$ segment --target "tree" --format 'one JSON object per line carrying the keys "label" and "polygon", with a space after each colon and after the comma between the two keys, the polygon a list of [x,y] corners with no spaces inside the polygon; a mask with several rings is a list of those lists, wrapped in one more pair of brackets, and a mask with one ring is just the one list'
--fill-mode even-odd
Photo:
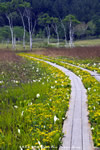
{"label": "tree", "polygon": [[88,22],[87,25],[87,30],[86,32],[88,35],[92,35],[91,36],[95,34],[96,30],[96,26],[93,22],[92,20]]}
{"label": "tree", "polygon": [[8,20],[9,24],[10,32],[11,32],[12,42],[12,47],[14,50],[15,46],[15,40],[13,28],[13,22],[15,18],[16,20],[17,14],[12,5],[12,1],[10,2],[5,2],[1,3],[0,8],[1,6],[1,12],[3,12]]}
{"label": "tree", "polygon": [[50,33],[51,21],[51,17],[46,13],[44,14],[39,16],[38,21],[38,23],[44,27],[46,31],[48,39],[48,45],[50,42]]}
{"label": "tree", "polygon": [[11,12],[13,13],[6,14],[6,16],[9,22],[10,32],[11,30],[12,43],[12,48],[15,49],[15,44],[16,46],[14,33],[13,26],[13,18],[17,17],[16,16],[16,12]]}
{"label": "tree", "polygon": [[36,19],[33,20],[33,16],[34,16],[31,10],[31,8],[26,8],[25,10],[25,14],[27,18],[28,22],[28,27],[30,39],[30,50],[32,50],[32,45],[33,43],[32,44],[33,40],[32,37],[35,30],[36,24]]}
{"label": "tree", "polygon": [[74,29],[75,34],[77,38],[82,38],[86,36],[87,28],[88,28],[88,24],[84,23],[86,22],[81,22],[81,23],[76,25]]}
{"label": "tree", "polygon": [[93,22],[96,26],[96,31],[95,32],[97,33],[95,34],[99,36],[100,34],[100,13],[97,14],[99,15],[94,15],[93,18]]}
{"label": "tree", "polygon": [[22,0],[16,0],[18,1],[14,0],[12,2],[12,4],[15,9],[19,14],[21,18],[24,31],[23,34],[23,47],[25,50],[25,40],[26,30],[24,16],[25,18],[25,8],[29,8],[30,7],[30,3],[25,2]]}
{"label": "tree", "polygon": [[65,47],[68,47],[67,36],[66,23],[67,22],[63,19],[64,20],[60,19],[62,27],[64,31],[65,43]]}
{"label": "tree", "polygon": [[58,29],[59,19],[55,17],[51,17],[51,23],[54,30],[57,36],[57,45],[59,48],[59,34]]}
{"label": "tree", "polygon": [[13,1],[13,2],[15,5],[16,9],[20,15],[21,18],[24,31],[23,36],[23,47],[25,50],[25,42],[26,32],[25,19],[24,21],[25,13],[25,9],[30,7],[30,3],[24,2],[22,1],[24,0],[17,0],[17,4],[16,1]]}
{"label": "tree", "polygon": [[76,17],[72,15],[69,15],[65,17],[63,21],[66,23],[68,23],[69,29],[69,46],[72,47],[74,46],[73,42],[74,34],[74,29],[75,25],[80,23],[76,18]]}

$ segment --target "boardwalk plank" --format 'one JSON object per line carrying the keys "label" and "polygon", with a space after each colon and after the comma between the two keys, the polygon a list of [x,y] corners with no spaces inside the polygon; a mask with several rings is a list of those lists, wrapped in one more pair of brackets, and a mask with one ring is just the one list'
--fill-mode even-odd
{"label": "boardwalk plank", "polygon": [[93,150],[93,142],[91,136],[91,132],[90,127],[88,121],[88,116],[87,103],[86,105],[87,99],[86,91],[85,89],[80,78],[75,75],[74,73],[63,67],[47,61],[44,61],[47,63],[59,69],[65,73],[67,75],[68,75],[71,81],[72,90],[71,95],[70,104],[68,112],[66,114],[67,118],[64,122],[63,128],[64,138],[62,140],[63,144],[62,145],[59,149],[60,150]]}
{"label": "boardwalk plank", "polygon": [[78,77],[73,73],[65,68],[47,61],[46,62],[61,70],[67,75],[69,76],[71,81],[72,89],[71,97],[69,110],[66,115],[67,115],[67,120],[65,120],[63,128],[64,136],[63,141],[62,139],[63,145],[58,149],[61,150],[93,150],[93,142],[91,136],[91,132],[90,127],[88,123],[88,114],[86,102],[87,102],[87,98],[86,91],[84,87],[80,78]]}

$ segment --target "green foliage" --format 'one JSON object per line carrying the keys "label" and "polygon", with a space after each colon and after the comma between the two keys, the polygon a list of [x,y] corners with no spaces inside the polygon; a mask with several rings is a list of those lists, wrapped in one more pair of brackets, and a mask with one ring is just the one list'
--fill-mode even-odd
{"label": "green foliage", "polygon": [[43,26],[46,26],[51,24],[51,20],[50,16],[46,13],[44,14],[39,16],[38,21],[39,24]]}
{"label": "green foliage", "polygon": [[94,15],[93,18],[93,22],[96,26],[96,34],[99,35],[100,35],[100,14],[96,15]]}
{"label": "green foliage", "polygon": [[[6,41],[7,40],[11,40],[11,36],[9,27],[7,26],[3,26],[5,27],[1,27],[0,30],[0,39],[1,43],[3,39],[4,40]],[[14,34],[17,40],[19,39],[22,40],[23,38],[23,28],[21,27],[15,26],[14,29]],[[27,30],[26,33],[26,40],[28,41],[29,36]]]}
{"label": "green foliage", "polygon": [[71,15],[67,15],[69,16],[66,16],[63,20],[64,23],[68,22],[69,24],[71,21],[72,25],[80,24],[79,23],[81,22],[77,20],[75,16]]}
{"label": "green foliage", "polygon": [[[78,23],[79,23],[78,19],[79,20],[82,22],[85,22],[85,24],[88,24],[88,29],[84,35],[82,31],[82,37],[81,34],[80,36],[81,32],[77,34],[76,35],[76,39],[77,37],[79,38],[89,36],[99,36],[100,34],[100,9],[99,11],[100,4],[99,0],[96,0],[94,3],[94,0],[89,1],[89,0],[85,1],[87,0],[80,1],[82,0],[71,0],[73,1],[65,0],[47,0],[49,1],[43,0],[20,0],[1,0],[0,3],[0,26],[4,26],[3,25],[7,26],[8,24],[7,19],[5,16],[5,14],[9,14],[12,18],[13,17],[13,22],[15,26],[22,26],[22,24],[20,16],[18,12],[19,9],[21,13],[24,13],[25,8],[31,8],[32,12],[35,14],[35,18],[39,18],[38,17],[41,13],[46,15],[43,16],[42,14],[41,16],[38,21],[39,23],[36,28],[36,32],[43,28],[40,26],[44,26],[44,24],[49,24],[49,25],[53,22],[59,22],[56,20],[60,20],[57,18],[61,18],[61,19],[65,18],[64,20],[65,22],[69,20],[69,19],[73,20],[72,22],[77,24]],[[16,12],[17,18],[14,17],[12,15],[13,12]],[[27,30],[27,22],[24,15],[26,27]],[[62,30],[60,27],[59,29],[59,33],[63,33],[62,32]],[[61,38],[65,37],[61,34]],[[54,20],[51,20],[51,16],[52,18]],[[76,18],[74,17],[75,15],[76,17]],[[67,18],[66,16],[67,14]],[[77,17],[77,21],[76,19]],[[70,15],[71,14],[73,15]],[[53,31],[52,32],[53,34]]]}
{"label": "green foliage", "polygon": [[[25,148],[29,149],[33,148],[37,146],[39,148],[44,147],[49,149],[52,147],[56,147],[56,150],[61,143],[61,138],[63,137],[62,128],[62,124],[65,118],[65,115],[68,108],[69,101],[71,89],[70,81],[68,77],[63,73],[59,70],[43,62],[34,59],[32,54],[19,54],[23,56],[29,59],[28,60],[24,60],[20,62],[14,63],[16,62],[11,62],[7,64],[2,62],[0,69],[2,70],[0,78],[0,86],[2,87],[0,93],[0,149],[7,149],[14,150]],[[7,73],[7,69],[10,71]],[[3,70],[2,68],[3,65]]]}

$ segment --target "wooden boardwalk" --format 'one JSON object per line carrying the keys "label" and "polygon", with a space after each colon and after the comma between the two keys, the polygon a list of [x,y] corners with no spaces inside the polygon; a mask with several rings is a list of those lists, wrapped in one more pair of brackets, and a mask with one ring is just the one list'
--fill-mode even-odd
{"label": "wooden boardwalk", "polygon": [[69,107],[69,109],[67,113],[66,114],[67,119],[64,121],[63,130],[64,136],[62,140],[62,146],[58,149],[61,150],[94,150],[93,146],[93,142],[92,139],[90,126],[88,122],[88,118],[87,101],[86,89],[85,89],[81,80],[81,79],[72,72],[65,68],[54,63],[52,63],[48,61],[46,61],[39,59],[35,59],[43,61],[59,69],[65,73],[70,78],[71,82],[72,89],[70,102]]}
{"label": "wooden boardwalk", "polygon": [[68,118],[64,121],[63,130],[64,134],[64,138],[62,140],[63,144],[62,145],[59,149],[60,150],[93,150],[93,142],[92,140],[90,126],[88,122],[88,118],[87,103],[86,105],[87,98],[86,91],[84,87],[80,78],[75,75],[75,74],[68,70],[63,67],[60,66],[50,62],[46,61],[44,61],[51,65],[63,71],[64,73],[70,77],[72,88],[71,98],[70,103],[69,110],[66,115],[67,117]]}

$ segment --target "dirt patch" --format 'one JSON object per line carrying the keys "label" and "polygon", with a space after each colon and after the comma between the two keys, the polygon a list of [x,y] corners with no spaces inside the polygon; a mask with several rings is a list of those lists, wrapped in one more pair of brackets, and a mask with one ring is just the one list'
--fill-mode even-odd
{"label": "dirt patch", "polygon": [[69,57],[84,58],[91,58],[100,57],[100,47],[98,46],[96,47],[84,47],[70,48],[47,48],[46,50],[34,51],[35,54],[39,54],[43,55],[56,57],[57,56],[64,56]]}
{"label": "dirt patch", "polygon": [[19,56],[18,56],[13,52],[4,50],[0,50],[0,61],[7,62],[7,61],[11,62],[9,61],[14,62],[18,62],[22,60],[23,59]]}

